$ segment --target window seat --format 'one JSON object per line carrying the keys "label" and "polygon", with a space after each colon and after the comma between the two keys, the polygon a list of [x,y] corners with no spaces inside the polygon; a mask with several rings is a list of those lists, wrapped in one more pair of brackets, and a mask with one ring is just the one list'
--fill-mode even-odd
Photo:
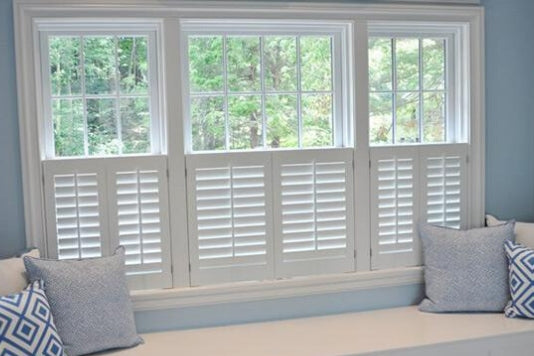
{"label": "window seat", "polygon": [[431,314],[419,312],[415,306],[356,313],[352,313],[278,321],[143,334],[145,344],[133,349],[113,352],[109,355],[162,355],[181,354],[190,356],[201,355],[257,356],[276,355],[304,356],[355,355],[369,354],[382,355],[450,355],[455,353],[459,355],[532,355],[534,348],[534,321],[505,318],[503,314]]}

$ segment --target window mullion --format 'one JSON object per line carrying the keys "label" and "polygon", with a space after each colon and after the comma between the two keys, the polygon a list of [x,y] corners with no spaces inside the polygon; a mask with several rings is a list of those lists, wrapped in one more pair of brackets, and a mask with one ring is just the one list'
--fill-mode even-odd
{"label": "window mullion", "polygon": [[262,127],[262,135],[263,147],[266,148],[267,146],[266,137],[266,130],[267,126],[266,119],[266,101],[265,78],[264,55],[265,46],[264,41],[265,43],[265,36],[260,36],[260,72],[261,94],[261,105]]}
{"label": "window mullion", "polygon": [[225,123],[225,150],[230,150],[229,139],[229,129],[228,96],[228,78],[227,71],[228,67],[227,64],[228,60],[227,55],[227,37],[225,34],[223,37],[223,64],[222,62],[223,68],[223,90],[224,94],[223,99],[223,107]]}
{"label": "window mullion", "polygon": [[396,140],[397,110],[397,70],[396,47],[396,39],[392,38],[391,42],[392,70],[392,144],[396,144]]}
{"label": "window mullion", "polygon": [[[122,129],[122,125],[120,111],[120,95],[119,70],[118,47],[118,37],[114,35],[114,44],[115,76],[114,80],[115,86],[115,106],[114,104],[115,112],[117,129],[118,149],[119,154],[123,153]],[[132,39],[135,41],[135,38]]]}
{"label": "window mullion", "polygon": [[300,35],[296,37],[296,49],[297,71],[297,108],[298,130],[298,147],[301,148],[302,146],[302,107],[301,103],[302,95],[301,70],[301,62],[300,41],[301,37]]}
{"label": "window mullion", "polygon": [[80,36],[80,55],[81,77],[81,85],[82,101],[83,111],[84,131],[83,135],[84,143],[84,154],[86,157],[89,153],[88,146],[88,130],[87,107],[86,91],[85,74],[85,69],[84,46],[84,36]]}
{"label": "window mullion", "polygon": [[418,78],[419,84],[419,105],[418,126],[418,142],[423,144],[423,133],[424,99],[423,76],[424,69],[423,54],[423,40],[420,38],[418,41],[419,50],[418,55],[419,79]]}

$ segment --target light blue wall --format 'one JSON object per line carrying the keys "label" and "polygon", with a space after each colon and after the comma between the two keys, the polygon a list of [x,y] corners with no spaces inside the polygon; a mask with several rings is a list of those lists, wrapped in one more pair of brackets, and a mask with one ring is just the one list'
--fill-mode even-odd
{"label": "light blue wall", "polygon": [[[486,9],[486,42],[487,134],[486,205],[488,211],[504,218],[514,217],[518,219],[534,221],[534,138],[534,20],[534,0],[481,0]],[[381,289],[365,291],[237,304],[229,304],[210,307],[200,307],[158,312],[140,312],[135,315],[140,331],[148,331],[275,319],[373,309],[413,304],[419,300],[421,295],[421,285]],[[12,254],[24,247],[24,233],[16,100],[16,91],[11,0],[0,0],[0,257]]]}
{"label": "light blue wall", "polygon": [[486,210],[502,218],[514,218],[521,220],[534,221],[534,19],[534,0],[482,0],[486,10],[486,157]]}
{"label": "light blue wall", "polygon": [[7,256],[19,251],[25,247],[25,241],[23,207],[19,144],[19,137],[17,117],[17,103],[13,35],[13,28],[12,5],[11,0],[0,0],[0,258]]}

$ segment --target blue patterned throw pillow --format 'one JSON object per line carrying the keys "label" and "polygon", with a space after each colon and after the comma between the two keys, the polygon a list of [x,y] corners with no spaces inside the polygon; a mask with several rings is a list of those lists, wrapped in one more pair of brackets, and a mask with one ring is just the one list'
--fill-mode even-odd
{"label": "blue patterned throw pillow", "polygon": [[0,356],[9,356],[38,355],[49,356],[63,356],[64,354],[62,342],[57,332],[46,296],[42,286],[42,281],[35,281],[28,286],[25,290],[17,294],[0,297]]}
{"label": "blue patterned throw pillow", "polygon": [[509,282],[510,286],[511,300],[505,308],[505,316],[513,318],[517,317],[530,318],[534,318],[534,250],[507,240],[505,245],[505,249],[509,264]]}

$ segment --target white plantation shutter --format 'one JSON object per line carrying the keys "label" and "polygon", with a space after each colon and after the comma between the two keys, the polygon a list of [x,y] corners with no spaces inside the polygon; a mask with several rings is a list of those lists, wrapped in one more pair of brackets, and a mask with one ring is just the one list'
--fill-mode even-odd
{"label": "white plantation shutter", "polygon": [[134,289],[159,288],[172,286],[170,251],[166,157],[162,156],[145,157],[84,159],[54,160],[44,162],[45,198],[47,209],[47,226],[48,248],[50,256],[62,259],[74,259],[111,255],[120,244],[126,247],[126,268],[130,286]]}
{"label": "white plantation shutter", "polygon": [[273,152],[274,176],[276,184],[275,194],[276,270],[277,277],[330,273],[353,271],[354,267],[353,186],[352,171],[353,153],[352,149],[333,149],[317,151],[311,150],[296,152]]}
{"label": "white plantation shutter", "polygon": [[114,163],[108,170],[108,187],[110,203],[111,234],[114,246],[121,245],[125,247],[127,276],[132,289],[165,288],[172,286],[170,254],[170,240],[168,206],[167,171],[166,158],[162,156],[141,157],[116,159]]}
{"label": "white plantation shutter", "polygon": [[107,248],[107,215],[106,204],[103,203],[105,198],[105,171],[93,162],[86,162],[82,164],[76,160],[69,160],[68,162],[58,161],[49,161],[44,163],[44,174],[46,207],[48,252],[50,257],[62,259],[73,259],[99,257],[103,255]]}
{"label": "white plantation shutter", "polygon": [[417,234],[417,226],[419,211],[418,153],[417,148],[407,147],[397,148],[371,148],[371,207],[372,265],[373,269],[398,267],[403,266],[414,266],[420,264],[420,246]]}
{"label": "white plantation shutter", "polygon": [[424,198],[423,205],[427,222],[438,225],[454,228],[458,228],[465,227],[466,219],[466,173],[467,145],[464,144],[448,145],[429,147],[420,154],[421,166],[424,171],[422,178],[423,198]]}
{"label": "white plantation shutter", "polygon": [[245,153],[193,155],[187,156],[189,220],[191,283],[197,285],[245,280],[273,279],[272,244],[272,221],[271,162],[269,153],[252,153]]}
{"label": "white plantation shutter", "polygon": [[446,145],[432,145],[412,147],[371,148],[371,216],[372,238],[372,269],[379,269],[420,265],[422,261],[417,225],[421,220],[434,224],[454,228],[465,227],[467,222],[466,207],[466,166],[467,144],[448,144]]}

